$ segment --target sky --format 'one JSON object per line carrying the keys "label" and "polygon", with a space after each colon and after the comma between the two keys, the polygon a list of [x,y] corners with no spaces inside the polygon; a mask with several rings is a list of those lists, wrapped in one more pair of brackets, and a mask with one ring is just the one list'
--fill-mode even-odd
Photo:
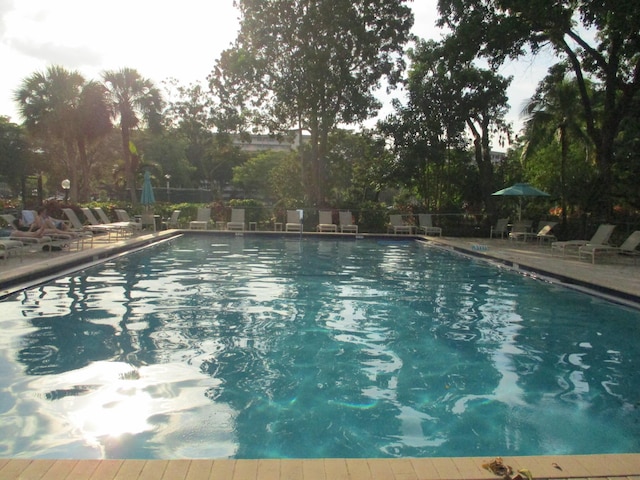
{"label": "sky", "polygon": [[[60,65],[69,70],[76,70],[87,79],[99,80],[102,71],[131,67],[160,86],[165,79],[174,78],[182,85],[198,82],[204,82],[220,53],[234,41],[238,28],[238,12],[233,6],[233,0],[181,0],[177,2],[166,2],[155,0],[112,0],[108,2],[94,2],[83,0],[0,0],[0,56],[2,67],[0,77],[0,116],[9,116],[12,122],[21,123],[13,97],[23,80],[36,72],[44,72],[50,65]],[[508,120],[514,122],[517,130],[521,124],[519,113],[523,104],[534,92],[538,82],[545,74],[550,62],[545,56],[508,63],[500,73],[506,76],[513,75],[514,79],[508,93],[511,109]],[[409,4],[414,9],[415,21],[413,32],[422,38],[439,39],[442,34],[435,26],[437,15],[437,0],[415,0]],[[390,112],[388,99],[384,99],[387,106]]]}

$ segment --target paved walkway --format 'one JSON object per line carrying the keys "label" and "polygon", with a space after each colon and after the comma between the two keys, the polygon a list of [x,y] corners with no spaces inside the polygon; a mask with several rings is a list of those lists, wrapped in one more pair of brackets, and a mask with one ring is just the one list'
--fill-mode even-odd
{"label": "paved walkway", "polygon": [[539,245],[534,242],[520,242],[496,239],[449,238],[445,237],[432,239],[439,244],[480,257],[489,258],[534,274],[551,277],[577,287],[591,288],[601,293],[619,297],[640,304],[640,259],[616,255],[611,255],[598,259],[596,265],[585,259],[580,260],[577,255],[553,255],[549,245]]}

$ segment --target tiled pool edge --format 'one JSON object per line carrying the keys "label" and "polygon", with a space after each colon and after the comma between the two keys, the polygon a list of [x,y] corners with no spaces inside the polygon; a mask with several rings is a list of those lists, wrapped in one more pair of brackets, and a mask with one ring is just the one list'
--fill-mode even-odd
{"label": "tiled pool edge", "polygon": [[[392,480],[433,480],[437,479],[460,480],[484,480],[501,478],[482,468],[482,464],[493,459],[481,457],[446,458],[360,459],[341,458],[325,459],[240,460],[226,459],[196,460],[46,460],[0,459],[0,479],[33,478],[44,480],[57,480],[62,478],[103,480],[118,479],[161,480],[201,479],[266,480],[284,479],[369,480],[377,479]],[[640,479],[640,454],[608,454],[598,455],[518,457],[504,457],[502,461],[516,472],[521,469],[528,469],[535,479],[594,479],[599,478]]]}

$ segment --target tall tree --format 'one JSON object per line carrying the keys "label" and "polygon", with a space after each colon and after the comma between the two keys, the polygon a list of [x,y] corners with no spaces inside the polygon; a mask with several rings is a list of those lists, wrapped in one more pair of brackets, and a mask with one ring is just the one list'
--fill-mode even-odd
{"label": "tall tree", "polygon": [[565,77],[563,68],[557,65],[541,83],[533,96],[524,107],[522,113],[525,119],[525,147],[523,151],[523,156],[525,160],[532,156],[536,150],[550,143],[557,141],[561,151],[559,170],[560,196],[562,223],[566,226],[567,216],[567,165],[571,138],[575,139],[590,145],[590,141],[584,131],[584,118],[579,99],[580,93],[576,82]]}
{"label": "tall tree", "polygon": [[132,152],[131,145],[131,132],[142,124],[146,124],[153,132],[161,129],[161,114],[163,107],[163,100],[160,92],[151,81],[142,77],[135,69],[125,68],[118,71],[107,71],[103,73],[103,80],[107,89],[114,119],[119,121],[122,144],[122,151],[125,167],[126,186],[130,192],[130,197],[133,204],[137,203],[135,176],[136,167],[134,164],[135,156]]}
{"label": "tall tree", "polygon": [[296,129],[310,131],[311,201],[318,205],[324,204],[323,193],[326,178],[326,157],[329,134],[338,123],[350,124],[362,121],[373,115],[381,107],[373,94],[384,75],[393,85],[403,67],[402,54],[403,46],[410,37],[413,15],[405,0],[275,0],[267,2],[260,0],[237,0],[241,16],[240,30],[234,45],[222,54],[210,78],[212,87],[218,91],[221,98],[231,98],[240,109],[254,110],[254,121],[274,132]]}
{"label": "tall tree", "polygon": [[[599,169],[598,196],[602,201],[598,208],[602,213],[610,214],[615,157],[614,150],[615,140],[624,119],[630,115],[632,102],[640,89],[640,2],[609,0],[564,0],[553,2],[545,0],[439,0],[440,23],[451,28],[456,37],[463,39],[467,51],[488,59],[495,64],[501,64],[507,57],[515,58],[531,52],[535,53],[545,46],[551,46],[557,55],[571,66],[580,92],[580,99],[584,114],[586,130],[596,148],[596,161]],[[587,78],[597,81],[602,90],[603,99],[600,108],[595,108],[597,90],[588,91]]]}
{"label": "tall tree", "polygon": [[491,159],[491,143],[495,133],[508,130],[504,120],[507,109],[506,89],[512,79],[497,75],[493,70],[479,67],[460,53],[456,39],[450,37],[441,42],[429,41],[419,41],[414,49],[409,52],[411,63],[407,81],[408,101],[406,105],[396,104],[397,115],[388,119],[383,129],[393,136],[395,148],[401,159],[400,165],[406,174],[411,176],[428,208],[439,208],[445,174],[444,168],[452,148],[460,146],[464,131],[471,136],[475,160],[478,170],[480,195],[488,211],[492,212],[493,198],[491,194],[495,189],[493,167]]}
{"label": "tall tree", "polygon": [[38,72],[24,80],[15,95],[21,114],[25,121],[25,126],[30,133],[43,141],[45,148],[55,149],[56,145],[47,144],[54,141],[59,143],[67,173],[71,181],[71,197],[82,201],[87,198],[89,173],[89,162],[86,151],[87,145],[108,133],[111,125],[104,95],[104,87],[94,82],[88,82],[77,72],[67,70],[60,66],[50,66],[45,73]]}
{"label": "tall tree", "polygon": [[0,179],[8,184],[14,194],[20,190],[22,178],[27,175],[34,172],[31,168],[35,168],[29,141],[23,128],[15,123],[11,123],[7,117],[0,116]]}

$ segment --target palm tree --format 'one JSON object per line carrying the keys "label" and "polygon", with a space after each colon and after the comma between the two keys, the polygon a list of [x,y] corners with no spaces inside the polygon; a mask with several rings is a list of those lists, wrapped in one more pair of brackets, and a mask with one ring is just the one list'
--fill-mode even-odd
{"label": "palm tree", "polygon": [[566,225],[567,206],[566,193],[566,170],[570,136],[581,138],[584,142],[589,142],[588,137],[585,132],[579,89],[576,81],[565,78],[562,66],[552,67],[551,72],[541,83],[534,95],[524,106],[521,114],[525,119],[527,138],[522,157],[527,158],[538,148],[556,140],[559,144],[561,152],[560,171],[560,195],[562,215],[562,224]]}
{"label": "palm tree", "polygon": [[24,120],[24,125],[30,134],[42,140],[44,145],[48,145],[51,150],[55,150],[53,143],[59,143],[68,176],[71,181],[71,198],[84,199],[87,194],[90,175],[86,149],[87,144],[107,133],[111,127],[104,95],[104,89],[94,82],[87,82],[77,71],[69,71],[60,66],[50,66],[45,73],[38,72],[25,79],[15,94],[14,98],[18,104],[20,113]]}
{"label": "palm tree", "polygon": [[74,127],[76,123],[73,117],[78,104],[82,86],[85,82],[84,78],[77,72],[71,72],[59,66],[50,66],[46,72],[37,72],[24,80],[15,94],[14,98],[18,104],[19,111],[24,120],[24,125],[29,133],[35,137],[42,139],[45,145],[58,140],[61,145],[72,188],[72,197],[76,198],[77,188],[76,150],[74,140]]}
{"label": "palm tree", "polygon": [[118,71],[107,71],[103,73],[103,80],[107,89],[112,109],[113,120],[119,120],[122,140],[122,151],[124,160],[126,184],[130,192],[132,203],[136,204],[137,198],[135,184],[135,168],[134,161],[137,157],[132,152],[131,132],[143,122],[153,130],[160,128],[161,113],[163,102],[160,92],[151,81],[142,77],[135,69],[124,68]]}

